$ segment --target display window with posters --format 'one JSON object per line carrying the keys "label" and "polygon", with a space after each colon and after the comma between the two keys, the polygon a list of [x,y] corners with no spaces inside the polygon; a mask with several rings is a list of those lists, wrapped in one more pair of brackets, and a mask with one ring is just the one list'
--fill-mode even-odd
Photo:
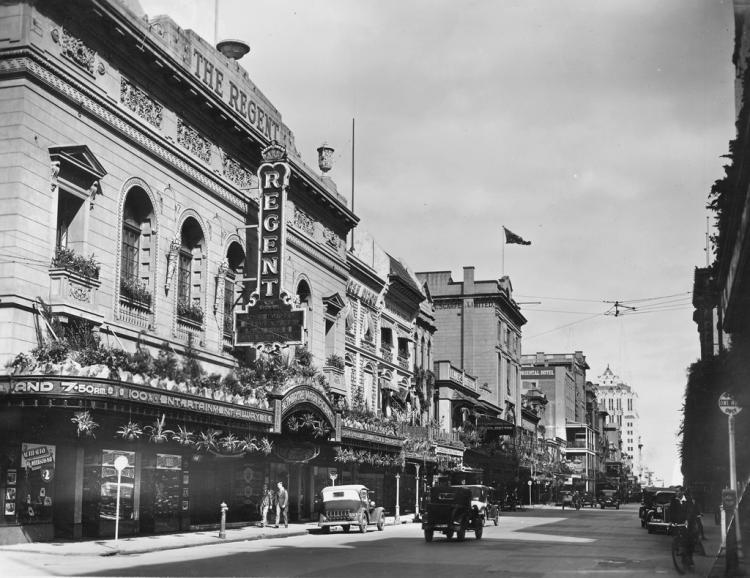
{"label": "display window with posters", "polygon": [[[14,510],[19,521],[24,524],[43,523],[48,523],[52,521],[54,497],[54,480],[56,453],[56,445],[47,444],[22,443],[21,452],[20,471],[14,475],[6,474],[5,509],[6,515],[10,510]],[[17,483],[12,486],[7,483],[9,477]]]}
{"label": "display window with posters", "polygon": [[184,497],[183,486],[182,456],[174,454],[166,454],[158,453],[148,457],[148,465],[144,465],[141,489],[140,513],[141,531],[158,533],[163,532],[172,532],[180,530],[180,523],[181,501]]}
{"label": "display window with posters", "polygon": [[86,454],[84,466],[83,506],[82,517],[84,535],[92,537],[114,536],[117,508],[117,497],[118,475],[114,464],[118,456],[127,457],[128,465],[122,471],[120,477],[119,534],[122,536],[135,534],[136,524],[134,513],[137,506],[135,490],[136,480],[136,453],[129,451],[103,449]]}

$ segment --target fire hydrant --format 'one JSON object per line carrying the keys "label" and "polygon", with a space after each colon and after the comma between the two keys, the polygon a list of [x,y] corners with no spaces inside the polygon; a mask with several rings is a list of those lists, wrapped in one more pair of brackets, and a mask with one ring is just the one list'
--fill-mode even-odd
{"label": "fire hydrant", "polygon": [[224,540],[226,537],[226,512],[228,511],[228,507],[224,501],[220,505],[221,516],[219,538]]}

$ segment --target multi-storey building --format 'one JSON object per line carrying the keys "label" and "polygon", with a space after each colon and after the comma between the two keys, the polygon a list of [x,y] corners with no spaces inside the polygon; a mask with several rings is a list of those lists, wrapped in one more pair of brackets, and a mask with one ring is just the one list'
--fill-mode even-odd
{"label": "multi-storey building", "polygon": [[[5,2],[0,12],[0,85],[4,180],[0,272],[0,359],[12,366],[0,379],[0,495],[4,495],[0,542],[113,534],[116,467],[125,461],[120,535],[167,532],[216,523],[218,503],[227,502],[229,524],[257,520],[262,484],[283,481],[289,490],[292,519],[310,519],[318,490],[332,480],[366,479],[379,493],[379,502],[415,508],[417,497],[398,480],[418,472],[403,460],[406,437],[419,447],[419,463],[437,470],[440,440],[425,423],[433,416],[428,378],[415,387],[415,368],[423,375],[430,366],[434,325],[421,284],[398,260],[345,242],[358,220],[327,175],[332,148],[319,148],[319,172],[304,163],[280,114],[237,61],[248,49],[239,41],[213,46],[165,16],[147,20],[136,1],[78,0]],[[461,445],[445,439],[446,447],[460,454]]]}
{"label": "multi-storey building", "polygon": [[418,278],[428,286],[435,308],[435,323],[438,329],[434,337],[434,356],[436,360],[448,360],[462,370],[476,377],[479,388],[479,398],[485,412],[500,417],[514,424],[520,424],[520,369],[521,329],[526,321],[512,295],[512,286],[507,276],[497,280],[474,280],[474,267],[464,267],[462,280],[454,281],[449,271],[417,273]]}
{"label": "multi-storey building", "polygon": [[638,409],[638,394],[618,376],[614,374],[608,365],[604,372],[599,377],[596,386],[596,395],[600,405],[607,411],[607,424],[614,424],[621,430],[622,451],[626,456],[634,472],[639,473],[642,467],[639,447],[641,443],[640,420]]}
{"label": "multi-storey building", "polygon": [[519,453],[521,417],[520,374],[521,329],[526,321],[512,295],[512,287],[508,276],[497,280],[475,280],[474,267],[464,267],[462,281],[454,281],[449,271],[416,273],[433,300],[436,331],[432,340],[438,390],[438,410],[436,415],[443,430],[456,432],[469,447],[464,457],[466,465],[483,473],[475,479],[514,491],[519,481]]}
{"label": "multi-storey building", "polygon": [[565,440],[565,455],[568,467],[573,471],[569,483],[592,493],[596,486],[596,473],[599,467],[597,457],[597,439],[593,425],[587,419],[586,372],[589,367],[582,352],[577,351],[572,354],[546,354],[541,352],[531,355],[523,355],[521,375],[523,391],[540,390],[546,397],[548,404],[543,416],[543,424],[548,438],[559,438]]}

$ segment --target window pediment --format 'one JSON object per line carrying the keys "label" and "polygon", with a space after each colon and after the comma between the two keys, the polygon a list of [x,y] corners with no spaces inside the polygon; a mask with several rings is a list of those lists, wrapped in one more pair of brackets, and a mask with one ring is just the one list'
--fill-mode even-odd
{"label": "window pediment", "polygon": [[53,169],[53,176],[58,182],[65,185],[65,189],[75,193],[84,198],[92,197],[100,192],[99,181],[108,173],[86,145],[63,145],[49,148]]}

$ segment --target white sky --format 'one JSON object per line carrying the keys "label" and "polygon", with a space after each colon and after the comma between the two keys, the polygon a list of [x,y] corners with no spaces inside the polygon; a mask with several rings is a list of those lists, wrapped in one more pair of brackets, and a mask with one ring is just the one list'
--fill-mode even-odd
{"label": "white sky", "polygon": [[[495,279],[503,274],[502,225],[532,242],[532,246],[507,245],[504,265],[518,302],[541,301],[541,305],[521,305],[529,323],[523,328],[523,353],[584,351],[591,369],[587,378],[595,382],[608,365],[639,393],[645,463],[670,483],[677,457],[676,440],[687,366],[699,357],[699,341],[690,303],[694,267],[705,265],[706,202],[711,183],[722,175],[721,165],[734,134],[732,1],[728,0],[303,0],[219,0],[218,38],[241,38],[250,44],[251,52],[240,61],[252,79],[281,112],[306,163],[317,168],[316,148],[325,140],[336,148],[333,176],[343,196],[351,196],[351,124],[356,117],[355,208],[362,224],[387,251],[404,259],[413,271],[450,270],[460,280],[463,266],[475,266],[477,279]],[[149,18],[163,13],[212,42],[214,38],[214,0],[140,0]],[[602,301],[646,299],[676,295],[676,309],[616,317],[599,315],[611,306]],[[629,305],[659,305],[659,299]]]}

